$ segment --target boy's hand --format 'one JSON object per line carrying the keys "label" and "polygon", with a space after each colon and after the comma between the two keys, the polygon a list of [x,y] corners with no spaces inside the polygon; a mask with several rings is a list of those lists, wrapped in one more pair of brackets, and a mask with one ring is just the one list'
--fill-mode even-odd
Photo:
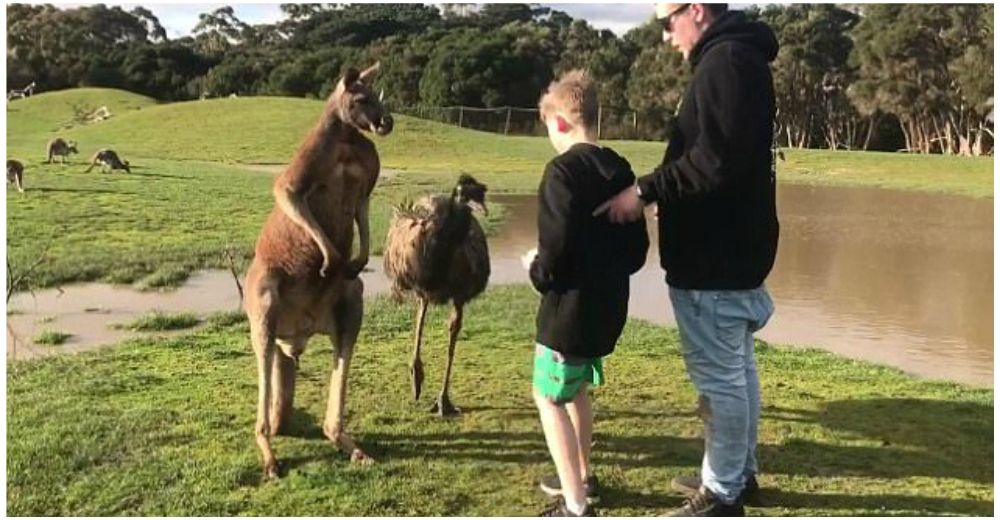
{"label": "boy's hand", "polygon": [[521,258],[521,264],[524,269],[529,270],[533,261],[537,255],[537,248],[533,248],[523,254]]}

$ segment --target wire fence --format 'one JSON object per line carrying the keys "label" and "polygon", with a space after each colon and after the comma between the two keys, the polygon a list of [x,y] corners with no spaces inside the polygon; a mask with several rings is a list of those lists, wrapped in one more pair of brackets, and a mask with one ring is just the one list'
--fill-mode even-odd
{"label": "wire fence", "polygon": [[[539,117],[539,110],[535,108],[507,107],[485,108],[459,106],[443,107],[412,106],[408,107],[393,107],[393,112],[423,119],[432,120],[465,128],[507,135],[546,136],[546,129]],[[610,109],[600,106],[597,127],[599,139],[618,139],[660,141],[665,140],[668,124],[667,118],[641,114],[637,111],[629,109]]]}

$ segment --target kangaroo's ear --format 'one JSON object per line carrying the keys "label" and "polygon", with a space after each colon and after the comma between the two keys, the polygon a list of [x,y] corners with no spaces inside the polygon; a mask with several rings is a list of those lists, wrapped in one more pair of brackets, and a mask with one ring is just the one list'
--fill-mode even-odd
{"label": "kangaroo's ear", "polygon": [[365,82],[369,81],[370,77],[374,75],[378,70],[380,66],[380,62],[377,62],[371,66],[360,73],[359,77],[361,81],[365,81]]}
{"label": "kangaroo's ear", "polygon": [[355,68],[351,67],[346,71],[342,81],[345,87],[349,87],[356,83],[359,80],[360,74]]}

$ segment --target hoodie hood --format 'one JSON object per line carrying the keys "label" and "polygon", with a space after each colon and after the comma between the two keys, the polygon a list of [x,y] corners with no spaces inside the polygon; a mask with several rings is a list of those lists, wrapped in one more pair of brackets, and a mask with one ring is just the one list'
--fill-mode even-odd
{"label": "hoodie hood", "polygon": [[692,67],[696,66],[703,55],[714,46],[724,42],[731,41],[744,43],[756,49],[763,54],[768,62],[772,62],[777,55],[779,46],[776,36],[769,26],[761,22],[749,20],[744,12],[738,11],[726,11],[709,27],[692,50],[690,57]]}
{"label": "hoodie hood", "polygon": [[631,174],[632,170],[630,164],[622,157],[610,148],[583,143],[576,143],[570,149],[578,149],[581,158],[592,170],[597,172],[604,178],[608,180],[614,179],[616,175],[622,175]]}

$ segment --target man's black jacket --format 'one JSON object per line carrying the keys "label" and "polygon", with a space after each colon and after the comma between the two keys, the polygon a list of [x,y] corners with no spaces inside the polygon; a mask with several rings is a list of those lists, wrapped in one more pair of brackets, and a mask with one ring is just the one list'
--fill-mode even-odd
{"label": "man's black jacket", "polygon": [[597,207],[636,181],[628,162],[610,149],[583,143],[575,145],[547,164],[539,189],[539,210],[538,219],[539,241],[538,254],[530,268],[530,280],[542,296],[537,318],[537,342],[562,353],[578,357],[600,357],[612,352],[624,325],[627,314],[629,293],[629,275],[639,270],[645,261],[649,244],[644,218],[624,226],[611,223],[606,213],[596,216],[591,215]]}
{"label": "man's black jacket", "polygon": [[772,147],[775,104],[772,76],[768,64],[777,54],[778,44],[773,32],[763,23],[749,21],[742,12],[725,12],[708,29],[689,54],[694,74],[683,100],[663,163],[650,174],[641,178],[638,183],[644,200],[658,203],[660,256],[668,284],[681,289],[724,290],[752,289],[761,285],[773,266],[778,239]]}

